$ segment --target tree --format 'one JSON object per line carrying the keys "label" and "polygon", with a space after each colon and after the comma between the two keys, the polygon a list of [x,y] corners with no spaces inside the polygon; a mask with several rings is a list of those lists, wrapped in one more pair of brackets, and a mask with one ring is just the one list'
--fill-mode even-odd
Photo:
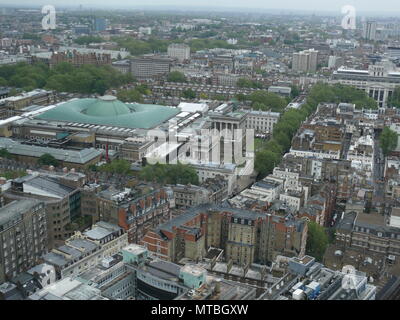
{"label": "tree", "polygon": [[3,148],[1,149],[0,150],[0,157],[5,158],[11,159],[9,158],[11,158],[11,154],[7,149]]}
{"label": "tree", "polygon": [[300,91],[299,89],[296,85],[292,85],[291,88],[291,98],[293,99],[299,96],[300,95]]}
{"label": "tree", "polygon": [[151,94],[151,90],[148,88],[147,84],[139,84],[141,85],[137,85],[135,88],[137,91],[144,95],[149,95]]}
{"label": "tree", "polygon": [[260,110],[267,110],[271,109],[273,111],[282,112],[284,108],[285,108],[287,104],[285,100],[285,99],[274,93],[271,93],[267,91],[263,90],[259,90],[252,93],[248,98],[252,101],[252,105],[253,109]]}
{"label": "tree", "polygon": [[255,164],[255,169],[258,173],[261,178],[265,177],[266,176],[272,172],[274,168],[280,161],[280,154],[269,150],[263,150],[261,151],[256,153]]}
{"label": "tree", "polygon": [[101,37],[91,36],[81,36],[74,40],[74,42],[81,45],[86,44],[95,43],[99,43],[103,42],[103,39]]}
{"label": "tree", "polygon": [[147,164],[141,171],[139,175],[141,179],[148,181],[155,181],[160,183],[169,184],[191,184],[198,185],[199,179],[197,173],[195,169],[189,165],[181,164],[182,163],[174,164],[160,164],[158,163],[154,165]]}
{"label": "tree", "polygon": [[7,84],[7,80],[2,77],[0,77],[0,87],[4,87],[7,86],[8,82]]}
{"label": "tree", "polygon": [[122,101],[125,102],[135,102],[142,103],[143,101],[143,97],[141,93],[136,89],[131,89],[127,90],[119,90],[117,93],[117,98]]}
{"label": "tree", "polygon": [[398,143],[398,134],[394,131],[389,128],[390,127],[385,127],[382,132],[379,139],[380,141],[380,145],[382,149],[384,156],[386,156],[396,148]]}
{"label": "tree", "polygon": [[237,86],[239,87],[246,88],[256,88],[260,89],[263,87],[262,83],[248,79],[244,78],[239,78],[237,82]]}
{"label": "tree", "polygon": [[199,98],[202,99],[208,99],[208,95],[202,92],[199,94]]}
{"label": "tree", "polygon": [[106,65],[104,66],[84,65],[79,68],[75,67],[69,63],[63,62],[55,66],[51,69],[46,65],[42,63],[35,63],[31,65],[24,63],[19,63],[14,65],[0,66],[0,79],[5,79],[0,81],[2,83],[6,82],[8,86],[30,90],[34,88],[45,88],[62,92],[76,92],[89,94],[94,93],[104,94],[105,91],[112,87],[118,87],[126,83],[132,82],[132,76],[122,74],[110,66]]}
{"label": "tree", "polygon": [[244,78],[239,78],[237,82],[237,86],[243,88],[250,88],[252,84],[251,81],[251,80]]}
{"label": "tree", "polygon": [[190,88],[187,89],[182,91],[182,97],[188,99],[195,99],[196,97],[196,93]]}
{"label": "tree", "polygon": [[248,98],[248,96],[244,94],[240,93],[235,95],[237,96],[236,97],[238,101],[246,101]]}
{"label": "tree", "polygon": [[115,159],[110,162],[99,167],[99,170],[105,172],[114,173],[122,175],[126,175],[130,173],[131,171],[131,166],[130,162],[124,159]]}
{"label": "tree", "polygon": [[37,161],[39,165],[57,166],[59,165],[59,161],[54,158],[55,157],[50,154],[46,153],[44,154],[38,158],[38,161]]}
{"label": "tree", "polygon": [[322,102],[341,103],[351,103],[355,104],[357,109],[365,108],[370,109],[377,109],[377,102],[373,98],[369,97],[365,91],[355,88],[351,86],[339,84],[332,85],[321,83],[317,83],[312,89],[308,97],[307,102],[313,104],[317,105]]}
{"label": "tree", "polygon": [[397,86],[393,92],[392,96],[388,99],[388,106],[393,107],[400,108],[400,86]]}
{"label": "tree", "polygon": [[322,262],[325,252],[329,242],[328,236],[324,228],[313,221],[308,222],[308,230],[306,248],[306,253],[311,256],[316,258],[316,260]]}
{"label": "tree", "polygon": [[175,82],[180,83],[186,82],[186,78],[184,74],[181,72],[177,71],[173,71],[168,74],[167,81],[171,82]]}

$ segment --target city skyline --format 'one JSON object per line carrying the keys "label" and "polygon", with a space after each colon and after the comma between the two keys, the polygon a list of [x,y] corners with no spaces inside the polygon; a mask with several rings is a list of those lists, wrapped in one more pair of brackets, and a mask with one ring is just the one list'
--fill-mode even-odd
{"label": "city skyline", "polygon": [[[157,0],[148,5],[138,1],[115,0],[112,5],[107,1],[102,0],[98,1],[88,0],[74,0],[66,2],[63,0],[53,0],[49,1],[39,0],[30,1],[26,0],[18,0],[11,2],[6,0],[2,6],[22,6],[30,7],[48,5],[58,6],[62,8],[71,8],[94,9],[143,9],[152,10],[205,11],[209,10],[226,11],[230,11],[245,10],[250,12],[260,10],[267,12],[280,13],[299,13],[334,14],[341,15],[342,6],[351,5],[361,14],[370,14],[394,16],[400,15],[400,2],[393,0],[386,0],[378,2],[369,0],[355,0],[325,3],[321,6],[321,1],[315,0],[306,0],[302,1],[288,0],[278,2],[255,0],[248,1],[238,0],[229,1],[227,0],[219,0],[215,1],[211,4],[206,4],[202,1],[196,0],[188,2],[181,0]],[[394,12],[398,9],[399,13]]]}

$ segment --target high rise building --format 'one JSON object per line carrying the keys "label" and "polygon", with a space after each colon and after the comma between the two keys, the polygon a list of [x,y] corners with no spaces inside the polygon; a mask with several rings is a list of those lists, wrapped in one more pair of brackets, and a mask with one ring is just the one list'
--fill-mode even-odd
{"label": "high rise building", "polygon": [[377,24],[375,21],[368,21],[364,23],[363,30],[363,38],[367,40],[375,41],[376,40],[376,36]]}
{"label": "high rise building", "polygon": [[[81,193],[78,185],[72,186],[73,179],[68,180],[67,175],[58,179],[42,175],[27,175],[27,176],[15,179],[11,183],[11,188],[2,194],[7,202],[22,199],[32,201],[38,200],[42,202],[46,212],[47,227],[46,238],[49,249],[53,248],[57,244],[73,234],[73,230],[71,230],[71,223],[81,216],[81,210],[80,206],[81,198]],[[84,175],[76,181],[77,184],[82,183]],[[81,176],[81,174],[72,174],[77,175]]]}
{"label": "high rise building", "polygon": [[11,202],[0,209],[0,284],[38,264],[41,256],[47,252],[47,231],[45,207],[43,202],[33,199],[26,199]]}
{"label": "high rise building", "polygon": [[317,70],[318,52],[317,50],[313,49],[303,51],[299,52],[293,54],[292,67],[293,71],[314,72]]}
{"label": "high rise building", "polygon": [[335,69],[343,65],[344,61],[345,60],[341,57],[337,56],[329,56],[328,67],[328,68],[333,69]]}
{"label": "high rise building", "polygon": [[95,18],[94,21],[94,31],[99,32],[105,31],[107,27],[107,20],[103,18]]}
{"label": "high rise building", "polygon": [[186,60],[190,59],[190,48],[188,45],[179,43],[175,43],[168,46],[168,56],[172,58],[177,58],[179,62],[184,62],[182,61]]}

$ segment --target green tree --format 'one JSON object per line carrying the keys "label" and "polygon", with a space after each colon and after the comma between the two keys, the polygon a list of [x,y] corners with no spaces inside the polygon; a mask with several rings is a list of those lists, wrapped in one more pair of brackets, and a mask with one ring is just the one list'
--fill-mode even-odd
{"label": "green tree", "polygon": [[151,94],[151,90],[148,88],[147,84],[139,84],[141,85],[137,85],[135,88],[138,92],[144,95],[149,95]]}
{"label": "green tree", "polygon": [[39,165],[57,166],[59,165],[59,161],[54,158],[55,157],[50,154],[46,153],[44,154],[38,158],[38,161],[37,161]]}
{"label": "green tree", "polygon": [[3,148],[1,149],[0,150],[0,157],[5,158],[11,159],[10,158],[12,157],[10,152],[7,149]]}
{"label": "green tree", "polygon": [[105,172],[121,174],[127,175],[127,174],[131,173],[131,166],[130,162],[124,159],[115,159],[110,162],[99,167],[99,170]]}
{"label": "green tree", "polygon": [[208,95],[202,92],[202,93],[199,94],[199,98],[202,99],[208,99]]}
{"label": "green tree", "polygon": [[306,248],[306,253],[311,256],[316,258],[316,260],[322,262],[327,247],[329,243],[329,239],[328,235],[323,227],[312,221],[308,222],[308,230]]}
{"label": "green tree", "polygon": [[191,184],[198,185],[199,179],[197,173],[195,169],[189,165],[181,164],[182,163],[174,164],[160,164],[158,163],[154,165],[149,164],[142,168],[139,175],[141,179],[148,181],[155,181],[160,183],[171,184]]}
{"label": "green tree", "polygon": [[392,96],[388,99],[388,106],[393,107],[400,108],[400,86],[397,86],[393,92]]}
{"label": "green tree", "polygon": [[0,87],[4,87],[8,85],[8,84],[7,80],[1,77],[0,78]]}
{"label": "green tree", "polygon": [[252,84],[251,80],[244,78],[239,78],[237,82],[237,86],[239,87],[246,88],[250,88]]}
{"label": "green tree", "polygon": [[170,72],[167,77],[167,81],[171,82],[175,82],[180,83],[186,82],[186,78],[184,74],[182,72],[176,71],[172,71],[174,72]]}
{"label": "green tree", "polygon": [[380,141],[380,145],[382,149],[384,155],[386,156],[396,148],[398,143],[398,134],[394,131],[389,128],[390,127],[385,127],[382,132],[379,139]]}
{"label": "green tree", "polygon": [[77,68],[68,63],[64,62],[57,65],[50,70],[48,66],[42,63],[35,63],[31,65],[24,63],[19,63],[15,65],[0,66],[0,78],[6,81],[8,86],[29,90],[35,88],[45,88],[62,92],[95,93],[104,94],[105,91],[112,87],[118,87],[133,80],[131,75],[126,75],[122,74],[110,66],[104,66],[84,65],[79,68]]}
{"label": "green tree", "polygon": [[255,162],[255,169],[258,173],[261,178],[265,177],[266,176],[272,172],[274,168],[280,161],[280,154],[274,152],[269,150],[263,150],[261,151],[256,153]]}
{"label": "green tree", "polygon": [[237,82],[237,86],[239,87],[246,88],[256,88],[261,89],[263,86],[263,84],[259,82],[244,78],[239,78]]}
{"label": "green tree", "polygon": [[196,93],[190,88],[187,89],[182,91],[182,97],[188,99],[195,99],[196,97]]}
{"label": "green tree", "polygon": [[252,102],[252,108],[256,110],[267,110],[271,109],[273,111],[282,112],[283,110],[286,106],[287,105],[285,99],[274,93],[271,93],[267,91],[263,90],[259,90],[252,93],[251,93],[249,97]]}
{"label": "green tree", "polygon": [[117,98],[122,101],[125,102],[135,102],[142,103],[143,101],[143,97],[141,93],[136,89],[131,89],[127,90],[119,90],[117,93]]}
{"label": "green tree", "polygon": [[299,96],[300,95],[300,91],[299,89],[296,85],[292,85],[291,88],[291,98],[293,99]]}
{"label": "green tree", "polygon": [[81,45],[86,44],[95,43],[99,43],[103,42],[103,39],[101,37],[93,36],[81,36],[74,40],[74,42]]}
{"label": "green tree", "polygon": [[364,108],[371,109],[377,109],[377,102],[372,98],[368,96],[364,90],[360,90],[351,86],[339,84],[331,85],[322,83],[318,83],[314,85],[308,96],[307,101],[308,103],[316,106],[320,103],[324,102],[337,103],[351,103],[355,104],[358,109]]}

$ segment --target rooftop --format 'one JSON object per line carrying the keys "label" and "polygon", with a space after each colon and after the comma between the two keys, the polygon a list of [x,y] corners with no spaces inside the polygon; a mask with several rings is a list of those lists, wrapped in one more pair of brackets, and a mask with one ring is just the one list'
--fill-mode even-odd
{"label": "rooftop", "polygon": [[30,199],[24,199],[22,200],[14,201],[0,208],[0,226],[1,226],[17,218],[23,214],[28,211],[34,206],[40,203],[38,200]]}
{"label": "rooftop", "polygon": [[160,105],[129,103],[124,103],[111,96],[105,96],[97,98],[73,99],[62,104],[37,116],[36,119],[84,123],[89,124],[102,125],[131,128],[141,128],[148,129],[156,126],[171,118],[180,112],[180,109]]}
{"label": "rooftop", "polygon": [[102,150],[97,150],[93,148],[87,149],[83,149],[79,151],[75,150],[69,150],[47,147],[23,144],[17,141],[7,138],[0,138],[0,148],[4,148],[8,150],[11,154],[20,155],[24,156],[39,157],[46,153],[51,154],[56,160],[72,163],[84,164],[102,154]]}

